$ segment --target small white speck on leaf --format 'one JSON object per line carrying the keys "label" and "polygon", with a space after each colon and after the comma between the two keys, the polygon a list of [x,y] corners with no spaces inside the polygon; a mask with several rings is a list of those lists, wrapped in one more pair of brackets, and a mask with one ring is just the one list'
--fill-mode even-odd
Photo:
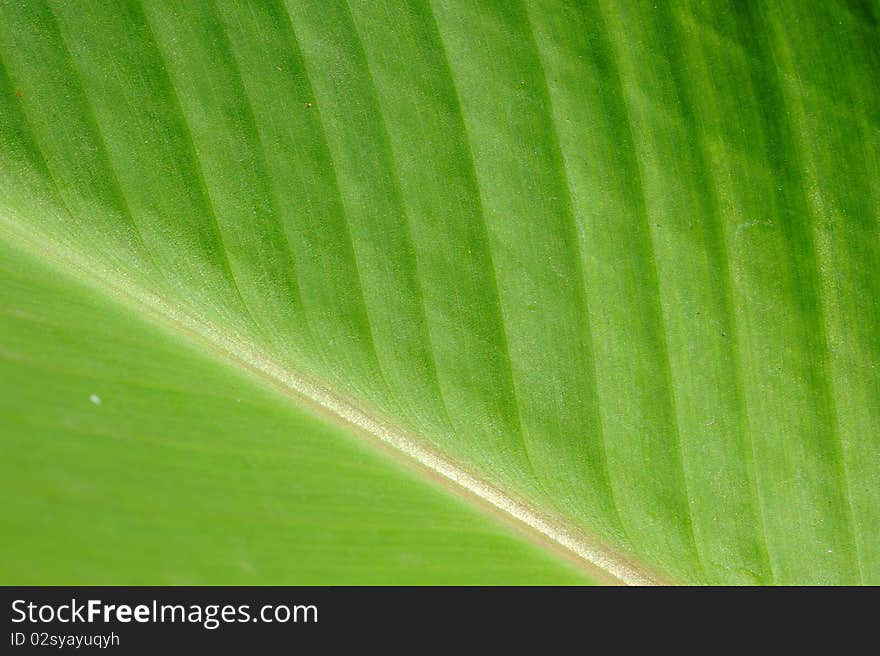
{"label": "small white speck on leaf", "polygon": [[97,394],[92,393],[89,397],[90,402],[97,406],[100,406],[102,402],[100,398]]}

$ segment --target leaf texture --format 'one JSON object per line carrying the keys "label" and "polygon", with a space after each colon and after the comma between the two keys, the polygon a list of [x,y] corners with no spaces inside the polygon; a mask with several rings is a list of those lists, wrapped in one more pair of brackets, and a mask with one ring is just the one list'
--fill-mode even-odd
{"label": "leaf texture", "polygon": [[[478,554],[460,580],[559,582],[578,575],[543,543],[538,547],[396,465],[396,459],[351,428],[304,413],[283,389],[291,379],[314,381],[312,403],[331,397],[520,507],[555,536],[575,534],[623,568],[694,583],[880,583],[880,8],[869,2],[670,2],[430,0],[216,2],[3,1],[0,5],[0,232],[4,289],[0,338],[3,394],[6,560],[27,571],[41,527],[22,528],[29,513],[54,519],[89,562],[56,556],[58,576],[86,581],[101,552],[82,525],[87,506],[101,510],[103,537],[142,556],[112,561],[112,576],[137,580],[236,578],[235,550],[266,579],[367,581],[365,562],[418,551],[423,566],[378,568],[375,580],[438,580]],[[300,542],[308,524],[339,549],[298,569],[279,550]],[[240,544],[225,539],[203,568],[191,565],[195,548],[228,522],[246,532]],[[168,544],[159,556],[146,556],[148,523],[134,519],[159,507]],[[280,491],[291,490],[292,480],[313,468],[314,517]],[[180,523],[199,509],[218,515],[172,551]],[[88,400],[101,376],[114,383],[130,408]],[[179,510],[141,497],[151,484],[184,490]],[[407,532],[414,511],[436,520],[437,540]],[[249,390],[251,408],[237,409],[238,385]],[[207,500],[221,488],[229,491],[229,506]],[[362,498],[342,495],[350,475]],[[267,538],[259,523],[291,530]],[[113,507],[116,492],[135,506]],[[42,451],[59,465],[37,466]],[[388,480],[382,500],[366,501]]]}

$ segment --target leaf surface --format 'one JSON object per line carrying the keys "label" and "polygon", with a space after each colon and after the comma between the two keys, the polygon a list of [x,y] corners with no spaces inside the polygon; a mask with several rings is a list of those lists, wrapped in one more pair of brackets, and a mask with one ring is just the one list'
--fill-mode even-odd
{"label": "leaf surface", "polygon": [[[596,566],[622,581],[672,580],[701,583],[880,583],[880,37],[873,3],[686,3],[397,1],[181,2],[3,2],[0,6],[0,250],[3,276],[0,339],[4,513],[4,580],[41,580],[94,582],[97,565],[108,582],[572,582]],[[406,468],[445,479],[447,490]]]}

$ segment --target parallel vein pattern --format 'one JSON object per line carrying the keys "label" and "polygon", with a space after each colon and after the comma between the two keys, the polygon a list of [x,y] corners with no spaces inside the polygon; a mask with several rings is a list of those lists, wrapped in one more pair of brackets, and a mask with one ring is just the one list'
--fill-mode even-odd
{"label": "parallel vein pattern", "polygon": [[[209,344],[215,335],[233,336],[283,377],[303,377],[381,426],[392,426],[456,471],[466,471],[556,536],[587,535],[607,553],[625,553],[676,580],[712,583],[880,583],[880,105],[880,10],[872,3],[678,0],[670,3],[622,3],[605,0],[283,0],[244,2],[1,0],[0,10],[0,220],[9,253],[27,241],[95,263],[95,272],[195,318]],[[0,357],[22,363],[24,356],[0,344]]]}

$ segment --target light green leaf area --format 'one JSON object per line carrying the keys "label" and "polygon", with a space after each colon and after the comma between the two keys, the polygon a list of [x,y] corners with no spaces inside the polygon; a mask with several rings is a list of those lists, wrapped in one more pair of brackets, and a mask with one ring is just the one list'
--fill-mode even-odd
{"label": "light green leaf area", "polygon": [[422,584],[585,583],[579,571],[397,464],[330,423],[290,406],[290,400],[166,331],[155,329],[134,313],[102,299],[101,290],[86,288],[2,244],[2,340],[0,420],[4,507],[0,524],[0,579],[5,584],[155,584]]}
{"label": "light green leaf area", "polygon": [[0,578],[2,582],[175,583],[576,583],[598,578],[739,584],[880,583],[880,6],[870,1],[352,0],[172,1],[0,0]]}

